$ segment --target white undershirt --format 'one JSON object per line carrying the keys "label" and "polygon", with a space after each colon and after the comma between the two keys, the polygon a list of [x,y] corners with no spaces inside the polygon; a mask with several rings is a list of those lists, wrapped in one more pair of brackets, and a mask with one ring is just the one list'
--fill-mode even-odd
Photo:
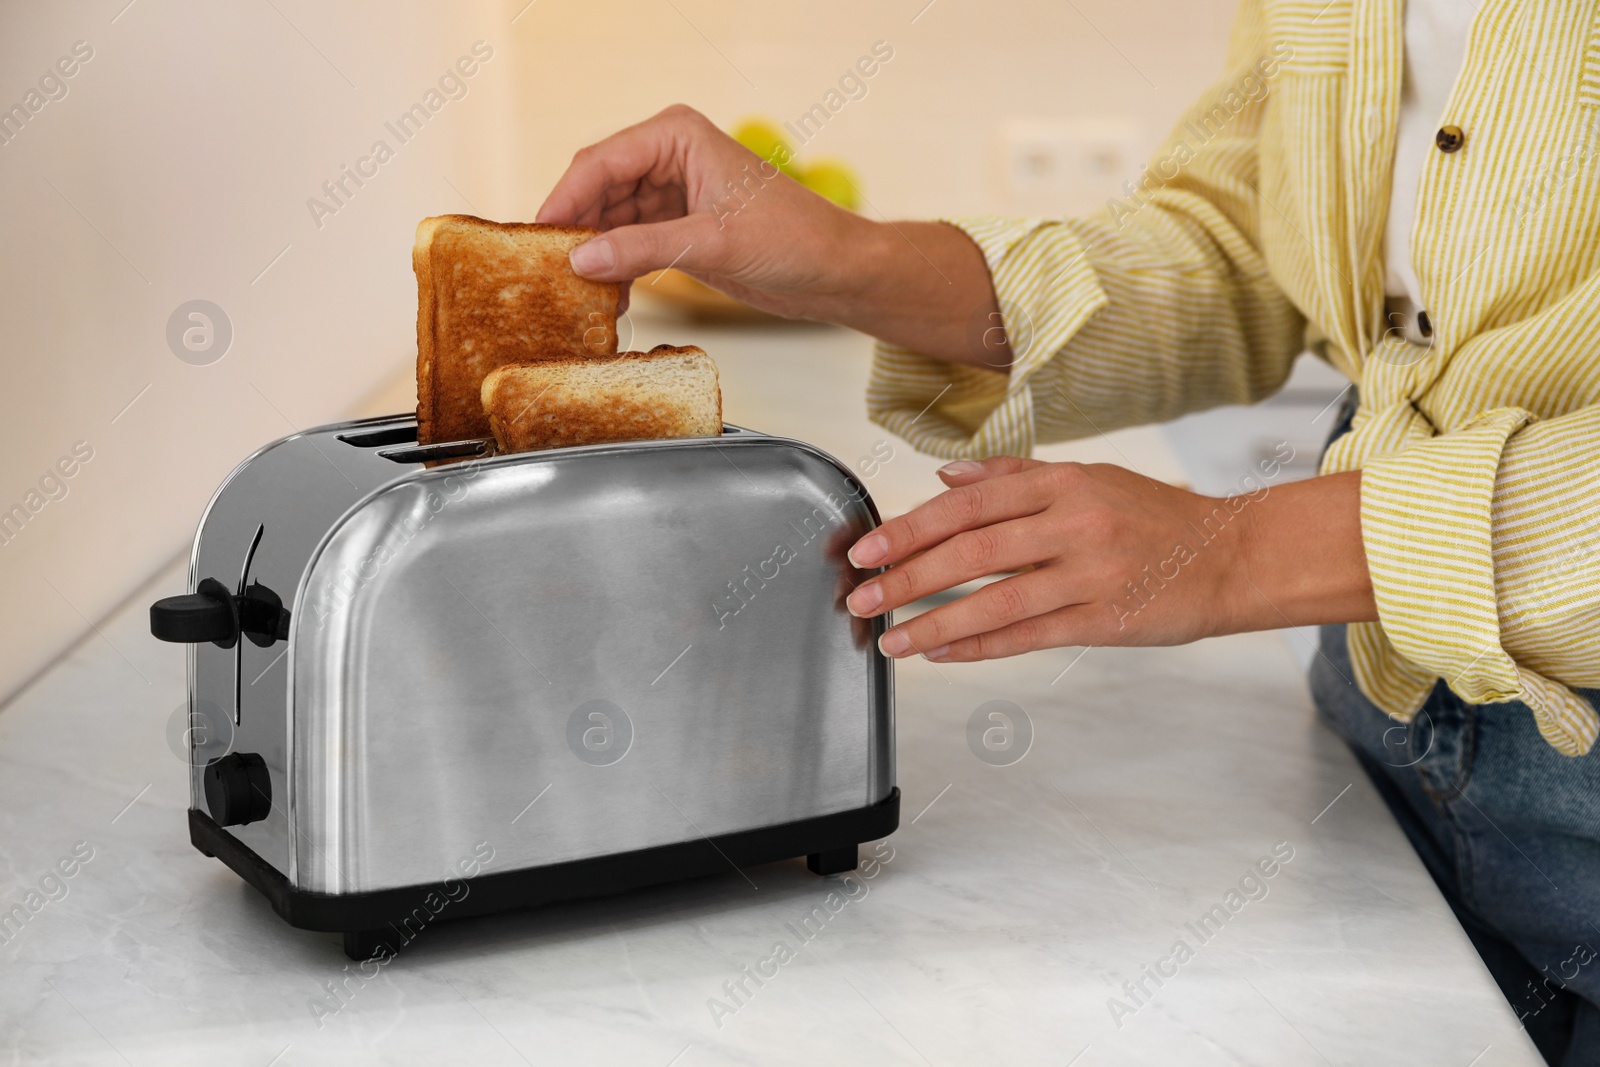
{"label": "white undershirt", "polygon": [[1425,308],[1410,256],[1410,234],[1415,214],[1418,181],[1429,152],[1436,152],[1435,139],[1438,128],[1451,120],[1444,114],[1453,85],[1464,59],[1469,23],[1477,10],[1471,0],[1406,0],[1404,16],[1404,62],[1400,112],[1390,202],[1384,238],[1385,288],[1387,296],[1408,298],[1416,308]]}

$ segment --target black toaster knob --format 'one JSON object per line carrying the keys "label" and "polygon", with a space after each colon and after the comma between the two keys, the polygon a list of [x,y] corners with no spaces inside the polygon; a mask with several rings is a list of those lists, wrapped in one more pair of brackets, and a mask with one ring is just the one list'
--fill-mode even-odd
{"label": "black toaster knob", "polygon": [[196,593],[163,598],[150,607],[150,623],[152,635],[163,641],[182,643],[212,642],[223,648],[231,648],[238,640],[241,628],[238,607],[234,598],[218,580],[209,577],[200,582]]}
{"label": "black toaster knob", "polygon": [[208,762],[203,777],[207,806],[212,817],[220,826],[241,825],[265,819],[271,810],[271,793],[270,776],[264,760],[260,755],[252,753],[233,753]]}

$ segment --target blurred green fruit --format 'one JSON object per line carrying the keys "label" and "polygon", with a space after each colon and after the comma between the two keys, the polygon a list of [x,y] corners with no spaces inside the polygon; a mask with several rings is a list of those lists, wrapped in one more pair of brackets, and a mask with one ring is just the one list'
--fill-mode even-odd
{"label": "blurred green fruit", "polygon": [[783,173],[793,178],[799,179],[799,169],[795,162],[793,149],[776,126],[767,120],[757,119],[747,119],[735,128],[732,135],[736,141],[776,167]]}
{"label": "blurred green fruit", "polygon": [[843,162],[825,159],[813,163],[803,168],[799,178],[802,184],[840,206],[851,211],[857,210],[859,203],[858,180],[854,172]]}

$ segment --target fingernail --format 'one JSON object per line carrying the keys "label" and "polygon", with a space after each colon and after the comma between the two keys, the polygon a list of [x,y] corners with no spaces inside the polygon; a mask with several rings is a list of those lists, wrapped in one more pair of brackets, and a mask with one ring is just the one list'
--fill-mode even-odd
{"label": "fingernail", "polygon": [[923,653],[924,658],[930,660],[942,660],[949,652],[949,645],[945,644],[929,650]]}
{"label": "fingernail", "polygon": [[586,276],[607,273],[615,268],[617,260],[615,248],[609,240],[603,237],[598,237],[579,245],[570,251],[569,260],[575,273]]}
{"label": "fingernail", "polygon": [[861,539],[848,553],[851,562],[860,567],[871,567],[877,565],[888,553],[888,542],[886,537],[875,532]]}
{"label": "fingernail", "polygon": [[910,650],[911,642],[904,634],[897,630],[891,630],[882,637],[879,642],[880,651],[886,656],[895,657],[903,655]]}
{"label": "fingernail", "polygon": [[979,462],[961,460],[949,463],[939,469],[938,473],[947,476],[960,476],[980,472],[983,468]]}
{"label": "fingernail", "polygon": [[883,603],[883,593],[881,585],[876,582],[869,582],[856,589],[847,599],[846,603],[849,610],[855,616],[864,617],[876,610]]}

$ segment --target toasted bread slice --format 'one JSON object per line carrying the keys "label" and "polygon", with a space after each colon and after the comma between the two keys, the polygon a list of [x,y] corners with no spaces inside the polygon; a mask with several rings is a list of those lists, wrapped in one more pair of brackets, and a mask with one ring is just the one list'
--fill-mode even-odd
{"label": "toasted bread slice", "polygon": [[501,452],[511,452],[638,439],[720,435],[722,430],[721,397],[716,365],[703,350],[692,346],[678,348],[662,345],[648,352],[627,352],[612,358],[571,357],[505,365],[489,374],[482,385],[481,401]]}
{"label": "toasted bread slice", "polygon": [[590,228],[491,222],[465,214],[425,218],[418,226],[412,261],[418,281],[418,439],[421,444],[487,437],[491,431],[479,397],[482,382],[491,371],[507,363],[570,355],[612,356],[617,350],[616,323],[620,286],[581,279],[569,268],[568,251],[599,232]]}

